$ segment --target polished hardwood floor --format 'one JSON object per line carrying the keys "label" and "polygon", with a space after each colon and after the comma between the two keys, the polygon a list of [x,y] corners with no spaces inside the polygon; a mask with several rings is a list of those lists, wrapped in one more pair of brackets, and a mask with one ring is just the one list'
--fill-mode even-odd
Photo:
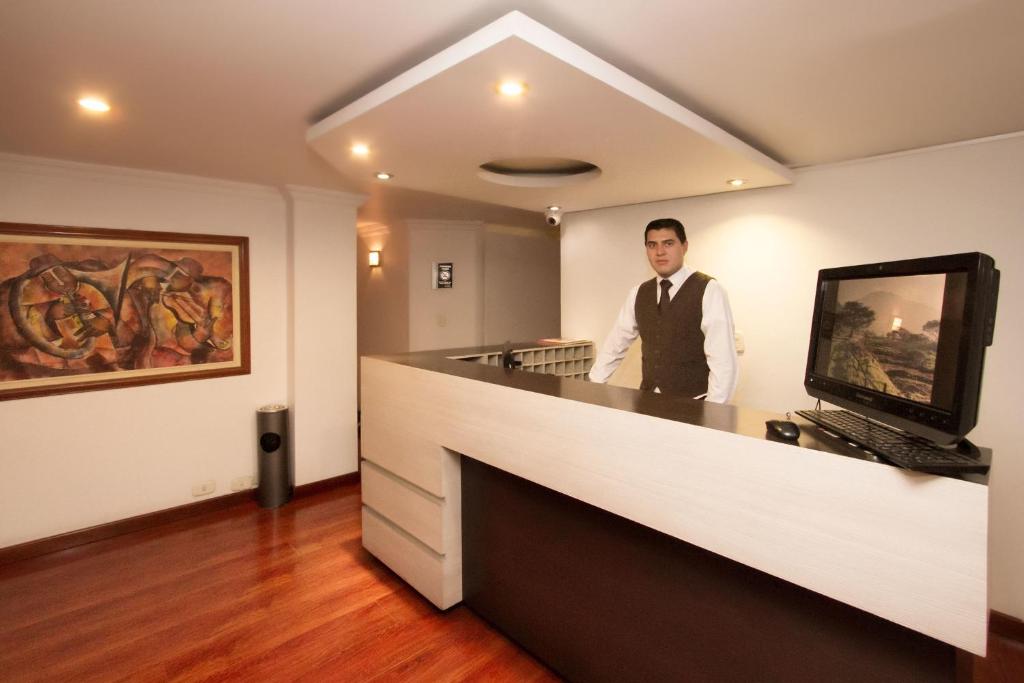
{"label": "polished hardwood floor", "polygon": [[[294,501],[280,510],[262,510],[251,503],[0,567],[0,681],[173,681],[178,680],[327,681],[557,681],[558,677],[462,606],[440,613],[360,547],[359,485],[351,484]],[[988,659],[976,660],[974,680],[980,683],[1024,682],[1024,645],[993,636]]]}
{"label": "polished hardwood floor", "polygon": [[315,681],[457,680],[550,681],[557,677],[462,606],[441,613],[360,547],[359,488],[356,484],[296,500],[279,510],[262,510],[252,503],[0,567],[0,681],[172,681],[176,680]]}

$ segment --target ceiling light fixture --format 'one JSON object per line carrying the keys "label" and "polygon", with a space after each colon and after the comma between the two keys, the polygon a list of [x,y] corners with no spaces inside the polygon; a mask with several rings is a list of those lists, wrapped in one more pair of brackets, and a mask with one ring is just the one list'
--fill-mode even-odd
{"label": "ceiling light fixture", "polygon": [[94,97],[84,97],[78,100],[78,104],[83,108],[90,111],[102,113],[109,112],[111,108],[107,102],[101,99]]}
{"label": "ceiling light fixture", "polygon": [[381,171],[376,173],[375,177],[379,180],[385,181],[390,180],[394,177],[391,173]]}
{"label": "ceiling light fixture", "polygon": [[727,181],[730,186],[735,187],[739,187],[745,184],[746,180],[738,178],[734,178]]}
{"label": "ceiling light fixture", "polygon": [[527,87],[525,83],[521,81],[508,80],[503,82],[498,86],[498,91],[503,95],[511,97],[517,97],[523,95],[525,92]]}
{"label": "ceiling light fixture", "polygon": [[557,205],[552,205],[547,207],[547,210],[550,211],[554,212],[561,211],[561,207]]}
{"label": "ceiling light fixture", "polygon": [[362,143],[358,143],[353,145],[350,149],[353,155],[364,157],[368,156],[370,152],[368,145]]}

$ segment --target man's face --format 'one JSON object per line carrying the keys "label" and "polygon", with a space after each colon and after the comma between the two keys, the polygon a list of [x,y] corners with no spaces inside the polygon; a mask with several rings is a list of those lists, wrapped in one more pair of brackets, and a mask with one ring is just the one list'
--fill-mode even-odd
{"label": "man's face", "polygon": [[646,241],[647,256],[652,267],[659,276],[668,277],[678,271],[683,265],[683,259],[689,245],[685,242],[680,242],[674,230],[669,228],[651,230],[647,232]]}

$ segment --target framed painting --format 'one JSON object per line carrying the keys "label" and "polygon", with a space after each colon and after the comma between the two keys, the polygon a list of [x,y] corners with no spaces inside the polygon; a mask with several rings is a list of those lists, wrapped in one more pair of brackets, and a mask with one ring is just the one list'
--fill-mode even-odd
{"label": "framed painting", "polygon": [[248,237],[243,237],[0,223],[0,400],[250,373],[248,273]]}

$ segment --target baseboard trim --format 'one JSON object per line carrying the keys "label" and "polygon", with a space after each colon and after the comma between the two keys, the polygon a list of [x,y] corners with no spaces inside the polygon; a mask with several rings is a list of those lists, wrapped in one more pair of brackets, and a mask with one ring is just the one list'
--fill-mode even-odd
{"label": "baseboard trim", "polygon": [[294,493],[293,498],[299,498],[309,496],[343,486],[360,482],[360,471],[354,472],[297,486]]}
{"label": "baseboard trim", "polygon": [[998,635],[1004,638],[1024,643],[1024,621],[1012,616],[992,610],[990,613],[989,632],[992,634]]}
{"label": "baseboard trim", "polygon": [[[23,560],[170,523],[190,517],[219,511],[254,500],[254,490],[245,490],[210,499],[178,506],[19,544],[0,549],[0,566]],[[295,487],[293,498],[301,498],[342,486],[360,482],[359,471]]]}

